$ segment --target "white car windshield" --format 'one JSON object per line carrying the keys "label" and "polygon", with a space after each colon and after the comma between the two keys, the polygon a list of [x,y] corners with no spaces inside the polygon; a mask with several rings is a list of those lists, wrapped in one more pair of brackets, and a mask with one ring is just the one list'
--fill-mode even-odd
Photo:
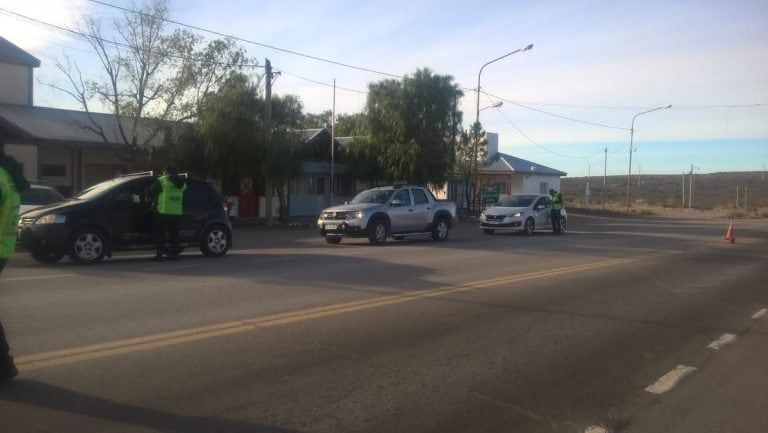
{"label": "white car windshield", "polygon": [[506,207],[527,207],[531,205],[534,200],[537,196],[529,195],[514,195],[505,198],[495,205],[497,206]]}
{"label": "white car windshield", "polygon": [[384,190],[376,189],[378,190],[367,190],[362,192],[353,198],[349,203],[352,204],[374,203],[381,204],[385,204],[391,195],[394,190],[390,189]]}

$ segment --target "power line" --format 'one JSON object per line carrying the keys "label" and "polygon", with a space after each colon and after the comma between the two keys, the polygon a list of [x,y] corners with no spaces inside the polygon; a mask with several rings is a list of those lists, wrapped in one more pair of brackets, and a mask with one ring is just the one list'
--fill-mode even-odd
{"label": "power line", "polygon": [[[181,60],[185,60],[200,64],[217,65],[228,65],[228,63],[214,62],[198,60],[187,57],[176,55],[166,52],[160,52],[141,48],[133,47],[127,44],[102,38],[97,36],[87,34],[40,20],[2,8],[0,8],[0,12],[11,15],[31,21],[48,28],[68,33],[73,34],[84,39],[97,41],[117,47],[140,50],[146,53],[167,56]],[[258,64],[243,63],[235,66],[242,67],[264,68]]]}
{"label": "power line", "polygon": [[591,155],[583,156],[575,156],[562,154],[549,149],[534,140],[526,134],[509,119],[503,112],[500,108],[496,109],[513,128],[530,142],[540,148],[548,152],[561,157],[579,159],[586,159],[593,158],[598,155],[603,153],[602,150]]}
{"label": "power line", "polygon": [[605,128],[622,130],[626,131],[630,131],[632,129],[627,128],[603,124],[587,121],[582,120],[561,115],[545,111],[530,107],[514,101],[491,94],[487,92],[483,91],[486,95],[511,104],[533,111],[555,117],[571,121]]}
{"label": "power line", "polygon": [[204,32],[259,46],[277,51],[339,66],[392,77],[402,79],[404,76],[376,70],[369,68],[358,66],[290,50],[235,36],[219,32],[161,17],[146,14],[142,12],[119,6],[98,0],[88,0],[93,3],[117,9],[122,11],[162,20],[173,24]]}
{"label": "power line", "polygon": [[328,87],[335,87],[336,89],[341,90],[362,94],[368,94],[368,91],[364,91],[346,88],[338,86],[334,86],[333,84],[324,82],[309,78],[296,74],[291,73],[283,70],[276,70],[276,72],[280,72],[283,74],[287,75],[306,81],[314,83],[320,85]]}

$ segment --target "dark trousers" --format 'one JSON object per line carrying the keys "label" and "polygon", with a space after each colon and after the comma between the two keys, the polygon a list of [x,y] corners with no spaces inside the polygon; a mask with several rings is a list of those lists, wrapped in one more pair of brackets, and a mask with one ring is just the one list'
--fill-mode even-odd
{"label": "dark trousers", "polygon": [[[178,255],[180,251],[179,238],[179,233],[178,229],[181,216],[179,215],[170,215],[155,213],[154,217],[154,228],[156,243],[156,253],[159,255],[165,254],[173,256]],[[166,240],[168,237],[170,241],[170,247],[166,247]],[[166,238],[166,231],[168,235]]]}
{"label": "dark trousers", "polygon": [[561,212],[558,208],[557,210],[553,209],[552,209],[550,214],[551,218],[552,228],[553,233],[558,234],[561,232]]}
{"label": "dark trousers", "polygon": [[[0,385],[7,379],[9,379],[16,374],[16,370],[13,359],[10,355],[10,348],[5,335],[1,321],[0,324]],[[0,274],[5,266],[8,259],[0,259]]]}

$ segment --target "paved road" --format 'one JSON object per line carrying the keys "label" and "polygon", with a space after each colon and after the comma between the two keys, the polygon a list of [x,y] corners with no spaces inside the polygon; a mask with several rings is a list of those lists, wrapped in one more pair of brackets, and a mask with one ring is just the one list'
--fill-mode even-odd
{"label": "paved road", "polygon": [[239,228],[234,249],[223,259],[206,259],[192,250],[177,262],[151,263],[149,254],[124,254],[96,266],[40,265],[22,256],[15,257],[0,279],[0,313],[22,372],[20,378],[0,390],[0,432],[536,432],[768,432],[767,370],[768,220],[738,221],[735,245],[722,241],[726,221],[693,221],[647,218],[601,218],[573,215],[568,235],[485,235],[468,223],[459,224],[445,244],[417,238],[375,247],[362,240],[345,240],[339,245],[328,245],[310,229]]}

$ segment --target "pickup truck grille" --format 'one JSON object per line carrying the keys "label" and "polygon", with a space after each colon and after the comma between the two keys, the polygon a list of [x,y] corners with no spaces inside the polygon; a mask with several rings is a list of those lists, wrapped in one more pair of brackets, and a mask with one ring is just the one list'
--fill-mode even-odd
{"label": "pickup truck grille", "polygon": [[344,211],[340,211],[336,212],[325,212],[321,213],[320,218],[324,220],[345,220],[350,212]]}

